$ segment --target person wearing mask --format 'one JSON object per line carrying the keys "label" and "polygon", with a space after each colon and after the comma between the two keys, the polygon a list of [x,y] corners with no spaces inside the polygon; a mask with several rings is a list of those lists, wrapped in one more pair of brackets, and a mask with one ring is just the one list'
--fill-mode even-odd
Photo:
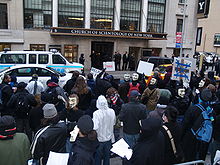
{"label": "person wearing mask", "polygon": [[96,131],[93,130],[94,124],[91,117],[87,115],[83,115],[85,116],[80,117],[77,123],[77,126],[79,130],[78,136],[73,144],[72,150],[71,150],[69,158],[68,163],[67,165],[94,165],[95,163],[95,159],[94,155],[98,146],[97,134]]}
{"label": "person wearing mask", "polygon": [[51,151],[61,153],[65,153],[66,151],[66,146],[65,148],[66,143],[67,133],[67,128],[65,122],[61,122],[60,123],[59,118],[55,105],[51,104],[45,104],[43,108],[44,119],[42,121],[42,126],[44,127],[37,132],[31,145],[31,154],[33,155],[33,159],[38,162],[42,165],[46,165],[47,160],[48,160],[50,150]]}
{"label": "person wearing mask", "polygon": [[102,159],[103,161],[103,165],[109,165],[110,163],[110,155],[111,143],[115,142],[114,141],[114,126],[116,122],[116,118],[114,110],[108,107],[108,103],[106,99],[106,98],[102,95],[98,97],[97,101],[96,106],[98,109],[93,114],[94,129],[97,133],[98,140],[99,142],[99,146],[96,151],[95,158],[95,164],[97,165],[101,165]]}
{"label": "person wearing mask", "polygon": [[9,75],[5,74],[3,78],[2,83],[0,85],[1,94],[0,103],[1,101],[0,108],[1,116],[8,115],[13,115],[12,109],[9,109],[7,106],[7,104],[11,97],[13,93],[12,87],[11,87],[9,83],[11,82],[11,77]]}
{"label": "person wearing mask", "polygon": [[133,165],[162,165],[164,164],[164,160],[165,146],[164,137],[161,131],[160,131],[162,124],[160,120],[153,118],[148,118],[146,119],[141,121],[141,130],[140,137],[137,143],[133,149],[133,153],[131,159],[128,161]]}
{"label": "person wearing mask", "polygon": [[33,95],[28,93],[28,91],[24,88],[28,85],[27,84],[23,82],[19,82],[17,86],[17,90],[15,94],[13,95],[12,96],[8,102],[7,105],[10,109],[14,109],[14,113],[17,126],[17,132],[22,132],[27,134],[30,140],[32,139],[32,134],[30,126],[29,115],[31,108],[37,105],[37,103]]}
{"label": "person wearing mask", "polygon": [[31,79],[26,87],[26,89],[29,93],[35,95],[33,96],[38,95],[40,95],[42,91],[43,92],[44,91],[44,87],[42,83],[39,81],[38,80],[38,76],[37,74],[33,74],[32,77],[32,79]]}
{"label": "person wearing mask", "polygon": [[0,162],[1,165],[23,165],[27,164],[28,159],[31,157],[30,152],[30,143],[27,136],[23,133],[16,133],[16,123],[13,117],[5,115],[6,116],[0,117],[0,153],[1,157]]}
{"label": "person wearing mask", "polygon": [[134,90],[133,90],[130,95],[129,99],[129,103],[123,104],[119,116],[120,121],[123,122],[123,137],[130,147],[131,148],[133,148],[137,141],[138,140],[141,127],[139,121],[146,118],[147,116],[146,106],[140,103],[140,94],[138,91]]}

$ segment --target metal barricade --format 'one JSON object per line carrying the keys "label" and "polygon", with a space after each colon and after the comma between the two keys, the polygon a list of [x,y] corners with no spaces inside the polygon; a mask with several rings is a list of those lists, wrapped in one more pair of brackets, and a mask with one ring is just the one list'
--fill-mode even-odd
{"label": "metal barricade", "polygon": [[174,165],[194,165],[201,164],[206,165],[205,161],[201,160],[198,160],[194,161],[188,162],[177,164]]}

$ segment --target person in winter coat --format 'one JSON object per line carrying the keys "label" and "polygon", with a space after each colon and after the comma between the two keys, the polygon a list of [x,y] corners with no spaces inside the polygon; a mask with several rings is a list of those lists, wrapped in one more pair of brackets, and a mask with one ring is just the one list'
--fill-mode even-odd
{"label": "person in winter coat", "polygon": [[119,119],[123,122],[123,137],[130,147],[133,148],[137,141],[138,140],[141,127],[139,121],[146,118],[147,116],[146,106],[140,103],[139,102],[140,93],[139,92],[134,90],[134,91],[131,92],[130,99],[129,97],[130,102],[122,105],[122,107],[121,111],[119,115]]}
{"label": "person in winter coat", "polygon": [[71,79],[67,81],[63,88],[65,91],[66,92],[67,92],[69,96],[71,93],[71,89],[74,87],[76,80],[79,76],[80,75],[78,71],[73,71]]}
{"label": "person in winter coat", "polygon": [[89,86],[93,94],[95,93],[95,81],[92,74],[90,72],[87,76],[87,82],[88,88]]}
{"label": "person in winter coat", "polygon": [[29,121],[29,115],[31,108],[37,105],[37,103],[33,95],[28,93],[28,92],[25,88],[27,84],[23,82],[19,82],[17,86],[17,90],[15,94],[14,94],[8,102],[7,106],[12,109],[14,109],[14,113],[17,126],[17,132],[22,132],[27,134],[30,140],[31,140],[32,136],[32,134]]}
{"label": "person in winter coat", "polygon": [[65,149],[67,134],[67,128],[65,123],[63,122],[59,122],[59,118],[57,114],[57,110],[53,104],[46,104],[43,108],[44,119],[42,121],[43,128],[39,130],[36,134],[31,146],[31,155],[32,153],[34,159],[40,162],[40,165],[46,165],[49,156],[49,152],[51,151],[55,152],[62,153],[66,152],[66,147]]}
{"label": "person in winter coat", "polygon": [[8,108],[7,105],[7,104],[11,97],[13,93],[12,87],[11,87],[9,83],[11,82],[11,77],[9,75],[5,74],[3,78],[2,83],[0,85],[0,89],[2,94],[0,95],[2,95],[0,99],[1,99],[2,105],[0,105],[0,108],[1,116],[8,115],[13,115],[13,113],[12,109]]}
{"label": "person in winter coat", "polygon": [[[183,150],[185,158],[185,161],[201,160],[205,160],[206,155],[208,150],[209,142],[202,141],[197,139],[195,135],[193,134],[192,129],[193,128],[195,127],[195,124],[197,124],[197,119],[201,119],[200,114],[202,114],[202,109],[200,109],[197,105],[193,105],[189,107],[189,108],[186,112],[184,118],[183,124],[182,143]],[[210,106],[209,103],[210,102],[212,98],[212,94],[210,90],[209,89],[205,89],[201,91],[200,97],[202,102],[199,104],[207,111],[211,111],[207,108]],[[210,121],[212,121],[214,120],[214,116],[213,112],[210,112],[208,116],[210,117]]]}
{"label": "person in winter coat", "polygon": [[72,150],[70,153],[69,159],[68,161],[68,165],[94,165],[95,163],[95,158],[94,156],[99,143],[98,142],[97,137],[97,133],[93,129],[94,124],[91,117],[87,115],[84,115],[79,119],[77,123],[77,128],[78,126],[79,130],[78,136],[76,140],[73,144]]}
{"label": "person in winter coat", "polygon": [[158,88],[156,87],[157,81],[155,78],[152,78],[149,85],[148,86],[144,91],[141,98],[142,102],[146,105],[148,111],[149,110],[155,110],[156,106],[160,96],[160,92]]}
{"label": "person in winter coat", "polygon": [[148,118],[146,119],[141,121],[141,132],[140,137],[137,143],[133,149],[133,153],[131,159],[128,161],[133,165],[163,165],[164,163],[165,144],[163,135],[160,131],[162,124],[160,120],[153,118]]}
{"label": "person in winter coat", "polygon": [[37,95],[42,94],[40,93],[44,91],[44,87],[42,83],[39,81],[38,80],[38,76],[37,74],[33,74],[32,77],[32,78],[26,87],[26,89],[30,94]]}
{"label": "person in winter coat", "polygon": [[114,110],[108,107],[108,103],[105,97],[101,95],[101,96],[98,97],[96,105],[98,109],[93,114],[94,129],[97,133],[99,144],[99,146],[96,151],[95,160],[95,164],[97,165],[101,165],[102,159],[104,165],[109,165],[110,163],[110,155],[111,143],[115,142],[114,141],[114,133],[113,133],[115,122],[116,124],[116,118]]}
{"label": "person in winter coat", "polygon": [[[164,125],[163,123],[163,128],[161,128],[161,132],[162,132],[165,138],[165,153],[164,165],[168,165],[180,163],[183,158],[183,152],[180,144],[181,136],[181,127],[176,121],[178,116],[178,112],[176,108],[172,106],[168,106],[165,111],[162,117],[163,119]],[[175,147],[175,149],[173,148],[171,140],[173,140]],[[168,130],[170,133],[170,134],[172,137],[169,136]],[[174,139],[171,139],[172,138]]]}
{"label": "person in winter coat", "polygon": [[1,165],[23,165],[27,164],[28,159],[30,159],[30,143],[27,136],[23,133],[16,133],[16,124],[14,119],[12,116],[8,116],[6,115],[2,117],[0,117],[0,153],[1,157],[0,162]]}
{"label": "person in winter coat", "polygon": [[84,111],[89,108],[91,100],[92,100],[93,96],[90,88],[87,86],[86,81],[82,76],[79,76],[76,81],[74,86],[71,91],[72,93],[77,94],[78,98],[79,96],[79,101],[78,105],[79,109],[84,110]]}
{"label": "person in winter coat", "polygon": [[84,55],[85,54],[81,54],[79,59],[79,63],[83,65],[84,65],[85,60]]}

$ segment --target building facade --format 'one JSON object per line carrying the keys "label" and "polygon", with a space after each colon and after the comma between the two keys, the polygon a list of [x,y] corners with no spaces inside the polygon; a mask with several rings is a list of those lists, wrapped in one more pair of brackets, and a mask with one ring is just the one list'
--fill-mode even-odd
{"label": "building facade", "polygon": [[126,51],[130,54],[134,54],[136,61],[146,56],[172,56],[172,54],[179,55],[180,46],[177,43],[182,34],[183,24],[185,18],[184,34],[182,48],[183,46],[183,53],[191,55],[194,54],[197,23],[196,15],[197,9],[197,3],[194,1],[187,1],[184,18],[184,0],[92,0],[4,0],[0,0],[0,51],[7,47],[11,48],[11,50],[45,50],[56,49],[62,53],[69,61],[78,61],[79,55],[84,53],[86,58],[85,65],[88,69],[91,63],[89,55],[94,51],[102,56],[107,56],[110,61],[115,51],[119,51],[122,55]]}
{"label": "building facade", "polygon": [[201,37],[198,42],[197,46],[196,51],[201,52],[213,52],[219,54],[220,54],[220,24],[219,19],[220,1],[218,0],[212,0],[210,1],[209,12],[208,17],[206,18],[199,19],[198,24],[198,29],[200,33],[199,33]]}

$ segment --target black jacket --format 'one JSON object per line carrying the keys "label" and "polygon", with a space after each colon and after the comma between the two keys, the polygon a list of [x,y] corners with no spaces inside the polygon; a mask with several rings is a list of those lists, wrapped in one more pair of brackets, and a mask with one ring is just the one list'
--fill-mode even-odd
{"label": "black jacket", "polygon": [[74,78],[69,79],[66,83],[63,88],[65,92],[67,92],[70,96],[71,92],[71,91],[75,84],[77,78],[76,77],[72,77]]}
{"label": "black jacket", "polygon": [[104,72],[101,72],[96,78],[96,85],[95,89],[96,97],[101,96],[99,95],[103,95],[105,96],[107,91],[111,86],[112,88],[112,84],[107,80],[103,79],[101,79],[101,75],[102,76]]}
{"label": "black jacket", "polygon": [[128,102],[130,103],[123,104],[119,116],[120,121],[124,122],[123,123],[123,132],[128,134],[135,135],[133,134],[138,134],[140,131],[140,126],[139,121],[146,118],[147,117],[147,113],[146,106],[140,103],[136,102]]}
{"label": "black jacket", "polygon": [[90,140],[86,137],[80,137],[78,138],[77,138],[72,147],[72,152],[71,150],[70,156],[68,161],[68,165],[94,165],[95,163],[94,155],[97,147],[98,147],[98,140],[92,141]]}
{"label": "black jacket", "polygon": [[142,129],[142,133],[140,135],[138,142],[133,149],[133,153],[131,158],[130,161],[131,165],[164,165],[164,155],[165,149],[164,138],[163,134],[159,131],[161,127],[160,121],[158,119],[158,122],[153,122],[155,123],[149,122],[148,123],[148,128],[145,130]]}
{"label": "black jacket", "polygon": [[[31,146],[31,152],[33,156],[34,159],[39,159],[43,157],[43,164],[45,165],[49,156],[49,152],[51,151],[61,153],[65,153],[66,151],[65,144],[66,146],[67,131],[66,124],[63,122],[59,122],[59,123],[51,125],[38,137],[37,137],[38,135],[45,127],[38,131]],[[34,148],[34,144],[36,140],[36,145]]]}
{"label": "black jacket", "polygon": [[[13,109],[13,113],[14,113],[16,118],[27,118],[29,114],[29,112],[32,106],[36,106],[37,104],[37,102],[32,94],[29,94],[27,90],[23,89],[25,90],[19,91],[18,91],[13,95],[12,96],[8,102],[7,105],[9,108]],[[18,98],[20,97],[24,97],[25,101],[29,107],[29,111],[28,109],[27,113],[24,111],[16,111],[16,107],[18,103]]]}
{"label": "black jacket", "polygon": [[0,108],[0,112],[5,115],[10,115],[12,114],[11,109],[7,107],[7,104],[11,97],[13,93],[12,87],[8,84],[3,82],[4,83],[0,84],[1,93],[2,97],[1,95],[2,102],[2,106]]}

